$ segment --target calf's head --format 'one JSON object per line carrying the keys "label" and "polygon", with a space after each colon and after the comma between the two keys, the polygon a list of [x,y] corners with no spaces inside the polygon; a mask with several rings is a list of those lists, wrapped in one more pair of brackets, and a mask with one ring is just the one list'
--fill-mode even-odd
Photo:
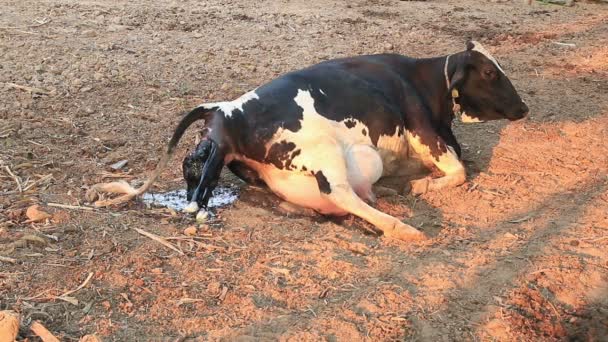
{"label": "calf's head", "polygon": [[500,65],[478,42],[468,41],[466,51],[453,55],[449,62],[454,63],[455,69],[451,77],[448,77],[449,91],[460,106],[462,111],[463,122],[476,122],[501,119],[505,118],[513,121],[524,118],[529,112],[528,106],[524,103]]}
{"label": "calf's head", "polygon": [[224,158],[224,154],[215,142],[210,139],[205,139],[199,143],[194,151],[183,160],[183,174],[187,184],[187,200],[191,203],[185,211],[195,211],[199,208],[206,207],[213,190],[217,185],[220,174],[223,167]]}

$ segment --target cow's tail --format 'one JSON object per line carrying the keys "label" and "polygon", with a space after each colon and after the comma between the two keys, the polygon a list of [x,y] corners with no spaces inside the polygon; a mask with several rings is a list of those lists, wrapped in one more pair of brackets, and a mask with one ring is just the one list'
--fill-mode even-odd
{"label": "cow's tail", "polygon": [[[170,141],[168,143],[166,152],[161,158],[154,171],[148,178],[140,188],[134,188],[124,181],[95,184],[87,191],[86,196],[87,201],[94,202],[95,207],[103,207],[126,202],[146,192],[156,180],[162,171],[170,161],[176,147],[186,130],[195,122],[202,119],[208,124],[211,115],[218,107],[214,107],[201,105],[197,107],[183,117],[177,126]],[[113,199],[95,201],[99,196],[102,193],[118,193],[124,195]]]}

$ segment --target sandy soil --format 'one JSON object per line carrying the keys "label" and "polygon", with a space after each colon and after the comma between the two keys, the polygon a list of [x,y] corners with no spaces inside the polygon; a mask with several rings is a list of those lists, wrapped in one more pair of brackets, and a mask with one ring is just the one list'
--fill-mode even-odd
{"label": "sandy soil", "polygon": [[[320,1],[247,1],[243,0],[179,1],[133,1],[1,0],[0,13],[0,256],[0,307],[21,313],[20,339],[36,340],[27,326],[36,320],[67,342],[93,332],[107,341],[182,340],[288,340],[551,341],[556,340],[607,341],[608,335],[608,5],[578,1],[573,8],[536,3],[523,7],[520,1]],[[528,121],[456,126],[469,173],[465,186],[415,198],[409,195],[382,198],[377,207],[422,229],[432,239],[406,245],[366,233],[366,223],[352,218],[338,221],[320,217],[302,217],[281,211],[276,197],[261,190],[243,187],[239,201],[217,212],[218,220],[199,228],[196,237],[185,237],[182,230],[194,224],[193,218],[136,202],[117,208],[94,210],[55,208],[47,203],[82,205],[86,187],[111,177],[140,181],[155,166],[179,115],[198,103],[230,99],[285,72],[334,57],[391,51],[416,56],[434,56],[462,50],[467,36],[480,40],[497,56],[533,112]],[[154,191],[182,188],[180,160],[195,141],[192,129]],[[184,252],[183,256],[137,233],[136,227],[168,238]],[[53,217],[38,223],[26,223],[25,209],[36,203]],[[114,172],[109,165],[128,158],[126,169]],[[242,186],[234,177],[226,173],[223,183]],[[400,190],[408,179],[386,181]],[[61,296],[82,284],[91,275],[83,289]],[[33,93],[10,84],[36,88]]]}

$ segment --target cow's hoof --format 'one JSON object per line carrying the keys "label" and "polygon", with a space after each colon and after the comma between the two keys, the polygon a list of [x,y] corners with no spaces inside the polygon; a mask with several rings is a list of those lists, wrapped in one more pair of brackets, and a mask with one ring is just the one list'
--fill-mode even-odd
{"label": "cow's hoof", "polygon": [[431,180],[432,179],[427,177],[422,179],[412,180],[410,183],[411,189],[411,193],[415,195],[425,194],[428,191]]}
{"label": "cow's hoof", "polygon": [[420,231],[413,227],[400,221],[391,229],[384,230],[384,236],[388,238],[401,240],[404,241],[418,241],[426,239],[426,235]]}

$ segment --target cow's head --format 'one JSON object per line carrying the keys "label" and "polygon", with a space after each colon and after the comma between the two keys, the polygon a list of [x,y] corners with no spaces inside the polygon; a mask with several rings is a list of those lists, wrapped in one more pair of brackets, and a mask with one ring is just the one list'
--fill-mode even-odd
{"label": "cow's head", "polygon": [[478,42],[468,41],[466,51],[452,56],[453,58],[449,62],[455,64],[455,70],[449,80],[449,91],[461,108],[463,122],[476,122],[501,119],[517,120],[525,117],[529,111],[528,107],[522,100],[496,59],[489,54]]}

